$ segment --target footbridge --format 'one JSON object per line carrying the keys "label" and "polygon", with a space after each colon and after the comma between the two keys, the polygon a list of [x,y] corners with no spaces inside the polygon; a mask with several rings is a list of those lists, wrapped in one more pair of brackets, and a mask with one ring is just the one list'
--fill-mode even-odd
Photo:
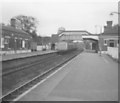
{"label": "footbridge", "polygon": [[62,41],[83,41],[85,44],[85,48],[87,49],[94,50],[98,50],[99,45],[98,47],[99,41],[99,36],[94,34],[92,34],[86,31],[77,31],[73,30],[75,31],[63,31],[63,32],[59,34],[59,40]]}

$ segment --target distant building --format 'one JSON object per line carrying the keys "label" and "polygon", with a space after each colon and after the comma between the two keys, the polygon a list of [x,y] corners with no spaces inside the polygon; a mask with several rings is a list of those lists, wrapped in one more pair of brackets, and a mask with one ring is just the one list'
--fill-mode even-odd
{"label": "distant building", "polygon": [[70,41],[79,40],[77,41],[83,40],[82,36],[85,35],[90,35],[90,33],[86,31],[82,30],[67,30],[65,31],[64,31],[61,33],[59,35],[60,38],[58,39],[61,41]]}
{"label": "distant building", "polygon": [[118,33],[118,25],[116,25],[112,26],[112,21],[107,21],[107,25],[105,26],[104,27],[104,32],[102,34],[101,33],[99,37],[100,41],[100,46],[102,51],[107,51],[107,47],[118,47],[119,43],[119,39],[117,38],[119,38]]}
{"label": "distant building", "polygon": [[52,44],[58,42],[59,40],[59,35],[57,34],[52,34],[51,41]]}
{"label": "distant building", "polygon": [[61,41],[72,41],[76,40],[80,41],[83,40],[82,36],[88,35],[92,34],[88,32],[83,30],[65,30],[64,28],[64,31],[62,27],[62,31],[60,28],[58,31],[61,31],[57,34],[53,34],[51,40],[52,43],[55,43]]}
{"label": "distant building", "polygon": [[52,35],[52,46],[54,49],[55,43],[62,41],[71,42],[84,42],[85,46],[86,49],[97,50],[98,48],[98,38],[99,40],[98,35],[93,35],[87,31],[85,30],[65,30],[64,28],[60,28],[59,31],[59,33]]}
{"label": "distant building", "polygon": [[41,39],[43,45],[49,45],[47,44],[51,43],[51,37],[47,36],[46,37],[42,37],[42,41]]}

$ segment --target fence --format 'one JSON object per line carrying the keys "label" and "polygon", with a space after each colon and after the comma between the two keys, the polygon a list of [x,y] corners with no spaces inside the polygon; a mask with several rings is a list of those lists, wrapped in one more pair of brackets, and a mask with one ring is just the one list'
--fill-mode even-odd
{"label": "fence", "polygon": [[118,48],[119,47],[109,47],[106,49],[108,49],[107,53],[115,59],[118,59],[119,57],[118,53],[119,55]]}
{"label": "fence", "polygon": [[0,55],[5,55],[18,53],[24,53],[31,52],[31,50],[18,50],[14,51],[13,50],[9,51],[0,51]]}

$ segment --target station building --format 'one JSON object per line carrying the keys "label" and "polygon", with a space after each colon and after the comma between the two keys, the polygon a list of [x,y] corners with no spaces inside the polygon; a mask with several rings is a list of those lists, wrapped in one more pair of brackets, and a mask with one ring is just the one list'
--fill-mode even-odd
{"label": "station building", "polygon": [[13,52],[19,51],[21,50],[26,51],[30,49],[30,45],[32,38],[29,34],[25,32],[16,26],[15,20],[12,19],[11,21],[11,25],[9,26],[1,25],[0,27],[0,31],[2,35],[0,37],[0,49],[2,53],[9,53],[7,52],[11,53],[15,53]]}
{"label": "station building", "polygon": [[103,33],[99,35],[100,42],[100,46],[102,51],[108,51],[108,47],[114,47],[118,48],[119,44],[119,40],[118,29],[118,25],[112,26],[112,21],[107,21],[107,25],[105,26],[104,27],[104,32]]}
{"label": "station building", "polygon": [[119,25],[116,25],[112,26],[112,21],[107,21],[107,25],[105,26],[104,27],[104,31],[101,35],[100,33],[99,40],[100,47],[102,51],[102,52],[106,53],[112,57],[113,58],[119,61],[120,52],[119,49],[119,45],[120,33],[119,35],[120,32]]}

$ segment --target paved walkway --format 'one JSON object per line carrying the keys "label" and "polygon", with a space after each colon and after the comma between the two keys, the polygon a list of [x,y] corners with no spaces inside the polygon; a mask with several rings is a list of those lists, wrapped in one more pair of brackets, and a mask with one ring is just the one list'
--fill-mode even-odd
{"label": "paved walkway", "polygon": [[117,101],[118,99],[118,64],[108,57],[109,56],[103,55],[102,57],[95,53],[87,53],[83,52],[83,53],[79,55],[71,61],[61,68],[60,68],[58,72],[48,78],[43,82],[39,84],[36,88],[32,88],[30,92],[24,94],[17,100],[22,101]]}

